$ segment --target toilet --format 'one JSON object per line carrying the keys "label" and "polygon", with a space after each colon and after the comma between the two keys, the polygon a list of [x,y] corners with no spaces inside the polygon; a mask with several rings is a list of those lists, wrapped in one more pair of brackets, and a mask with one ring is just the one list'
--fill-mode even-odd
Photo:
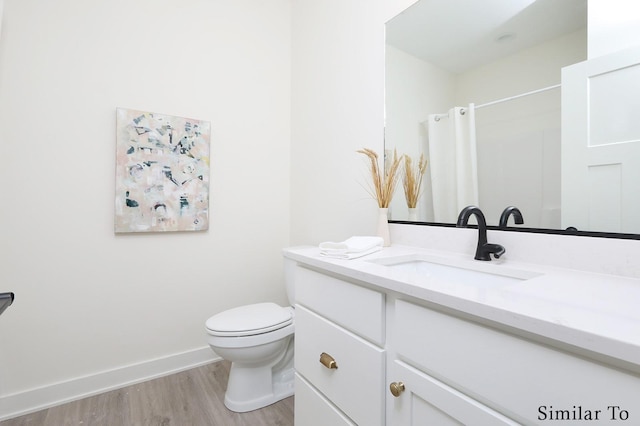
{"label": "toilet", "polygon": [[[232,363],[230,369],[224,403],[227,408],[235,412],[245,412],[262,408],[294,394],[294,367],[293,363],[294,335],[294,310],[292,306],[284,307],[268,302],[242,306],[227,310],[210,317],[205,323],[209,345],[216,354]],[[293,280],[289,279],[295,263],[287,259],[285,263],[285,279],[289,301],[293,304]]]}

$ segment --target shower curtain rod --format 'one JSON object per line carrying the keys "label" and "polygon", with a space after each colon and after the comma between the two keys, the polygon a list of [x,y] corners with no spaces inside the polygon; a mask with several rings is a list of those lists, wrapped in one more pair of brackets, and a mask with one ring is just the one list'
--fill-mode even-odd
{"label": "shower curtain rod", "polygon": [[508,101],[513,100],[535,94],[543,92],[561,87],[561,84],[557,84],[551,86],[516,95],[493,101],[478,105],[475,106],[475,109],[477,109]]}
{"label": "shower curtain rod", "polygon": [[[489,106],[512,100],[543,92],[561,87],[561,84],[558,84],[516,95],[496,100],[482,104],[474,106],[474,109],[478,109]],[[444,113],[442,114],[438,114],[434,116],[435,121],[438,121],[442,118],[448,117],[448,113]],[[463,107],[460,110],[460,114],[464,115],[466,111]]]}

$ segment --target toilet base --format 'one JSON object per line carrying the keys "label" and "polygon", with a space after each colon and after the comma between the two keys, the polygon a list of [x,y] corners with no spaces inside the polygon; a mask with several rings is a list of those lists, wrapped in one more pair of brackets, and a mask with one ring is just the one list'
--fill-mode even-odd
{"label": "toilet base", "polygon": [[252,411],[270,405],[294,394],[294,339],[292,335],[278,342],[284,346],[284,351],[265,365],[246,360],[232,361],[224,402],[225,406],[230,410],[236,412],[243,412]]}
{"label": "toilet base", "polygon": [[270,368],[236,368],[232,365],[230,373],[227,391],[225,394],[224,403],[229,410],[236,412],[247,412],[262,408],[277,402],[294,394],[294,370],[293,366],[273,374]]}

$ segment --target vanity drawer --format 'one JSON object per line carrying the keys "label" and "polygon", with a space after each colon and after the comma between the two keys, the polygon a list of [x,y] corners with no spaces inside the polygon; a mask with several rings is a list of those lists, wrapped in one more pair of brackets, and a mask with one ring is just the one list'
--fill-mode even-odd
{"label": "vanity drawer", "polygon": [[295,293],[296,303],[303,305],[347,329],[374,343],[381,345],[384,343],[384,306],[385,298],[384,294],[302,267],[297,267],[295,278]]}
{"label": "vanity drawer", "polygon": [[[297,304],[296,311],[295,370],[307,380],[358,425],[381,425],[384,420],[384,403],[385,351],[379,348]],[[338,368],[331,369],[320,363],[322,353],[329,354],[335,361]]]}
{"label": "vanity drawer", "polygon": [[568,410],[571,416],[575,410],[581,410],[584,417],[587,409],[594,413],[600,409],[599,420],[609,420],[612,413],[608,406],[616,406],[629,411],[637,410],[637,402],[640,395],[640,377],[540,344],[525,339],[404,301],[398,300],[395,305],[394,333],[398,357],[443,382],[508,416],[526,424],[554,420],[552,410]]}
{"label": "vanity drawer", "polygon": [[317,390],[298,374],[295,375],[295,400],[294,415],[295,425],[302,426],[357,426],[352,422],[334,406],[320,394]]}

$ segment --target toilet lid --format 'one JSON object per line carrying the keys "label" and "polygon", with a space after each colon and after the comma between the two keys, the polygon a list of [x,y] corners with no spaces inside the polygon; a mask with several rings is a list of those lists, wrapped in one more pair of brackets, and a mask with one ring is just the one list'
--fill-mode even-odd
{"label": "toilet lid", "polygon": [[282,307],[274,303],[259,303],[235,308],[220,313],[213,316],[206,321],[206,327],[211,334],[222,336],[244,336],[264,333],[282,328],[292,323],[293,319],[291,309]]}

